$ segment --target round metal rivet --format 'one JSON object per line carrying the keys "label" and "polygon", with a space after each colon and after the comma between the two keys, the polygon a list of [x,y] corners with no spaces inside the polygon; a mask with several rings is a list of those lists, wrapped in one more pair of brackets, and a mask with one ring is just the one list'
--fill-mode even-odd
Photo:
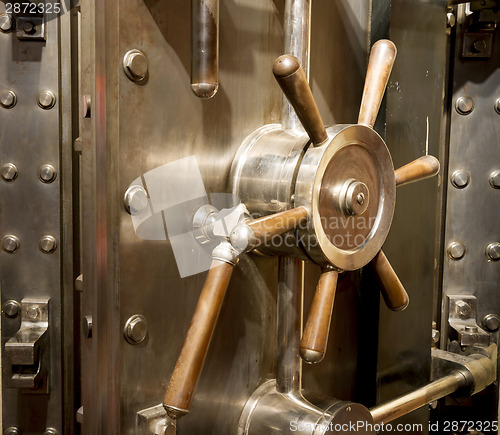
{"label": "round metal rivet", "polygon": [[448,247],[447,251],[450,258],[454,260],[459,260],[464,257],[465,253],[465,247],[462,243],[456,242],[452,242]]}
{"label": "round metal rivet", "polygon": [[1,175],[4,180],[8,182],[14,181],[17,177],[18,176],[18,172],[17,168],[14,164],[10,163],[7,163],[2,166],[0,170]]}
{"label": "round metal rivet", "polygon": [[471,113],[473,111],[474,107],[474,102],[472,98],[467,96],[463,96],[465,97],[459,97],[456,102],[456,110],[459,114],[463,115],[467,115]]}
{"label": "round metal rivet", "polygon": [[37,102],[39,106],[40,107],[45,110],[51,109],[54,106],[56,102],[56,98],[53,92],[49,90],[43,90],[45,91],[40,92],[37,97]]}
{"label": "round metal rivet", "polygon": [[49,235],[44,235],[39,241],[39,248],[43,253],[50,254],[54,252],[57,248],[57,244],[56,240],[53,236]]}
{"label": "round metal rivet", "polygon": [[495,109],[498,114],[500,114],[500,98],[498,98],[495,103]]}
{"label": "round metal rivet", "polygon": [[8,33],[14,30],[15,25],[15,21],[12,17],[12,16],[5,14],[1,14],[0,17],[0,31],[3,33]]}
{"label": "round metal rivet", "polygon": [[453,186],[459,189],[463,189],[464,188],[468,185],[470,181],[470,177],[469,173],[463,170],[458,170],[454,172],[453,173],[451,177],[451,182]]}
{"label": "round metal rivet", "polygon": [[144,316],[136,314],[130,317],[127,321],[124,328],[124,335],[127,341],[131,344],[138,344],[144,341],[147,335],[148,331],[148,326],[146,318]]}
{"label": "round metal rivet", "polygon": [[489,182],[492,187],[496,189],[500,189],[500,170],[496,170],[492,172],[489,177]]}
{"label": "round metal rivet", "polygon": [[124,196],[124,204],[126,211],[132,215],[137,215],[148,207],[148,197],[146,192],[142,186],[135,185],[128,188]]}
{"label": "round metal rivet", "polygon": [[483,325],[488,331],[493,332],[497,331],[500,327],[500,318],[498,315],[489,313],[483,319]]}
{"label": "round metal rivet", "polygon": [[500,243],[496,242],[492,243],[490,243],[486,248],[486,254],[487,258],[491,261],[499,261],[500,259]]}
{"label": "round metal rivet", "polygon": [[0,104],[3,108],[7,109],[11,109],[12,108],[16,105],[17,101],[17,96],[14,91],[10,90],[3,90],[0,95]]}
{"label": "round metal rivet", "polygon": [[144,53],[141,51],[136,49],[132,49],[127,52],[124,57],[123,62],[123,66],[125,73],[129,79],[135,82],[141,82],[147,78],[149,65],[148,60]]}
{"label": "round metal rivet", "polygon": [[43,431],[43,435],[58,435],[58,431],[56,429],[52,428],[47,428]]}
{"label": "round metal rivet", "polygon": [[15,300],[8,300],[3,304],[2,311],[5,315],[7,317],[12,319],[18,317],[21,311],[21,304]]}
{"label": "round metal rivet", "polygon": [[16,427],[9,427],[4,431],[4,435],[20,435],[23,433]]}
{"label": "round metal rivet", "polygon": [[44,183],[51,183],[56,179],[57,175],[56,169],[52,165],[48,164],[44,164],[46,165],[42,165],[39,169],[38,175],[40,180]]}
{"label": "round metal rivet", "polygon": [[18,238],[16,236],[12,235],[7,235],[2,238],[2,247],[5,252],[10,253],[14,253],[18,251],[20,247],[20,242]]}
{"label": "round metal rivet", "polygon": [[39,318],[41,313],[40,310],[39,306],[32,306],[28,308],[27,313],[28,318],[33,321],[38,319]]}
{"label": "round metal rivet", "polygon": [[32,34],[36,33],[36,26],[33,22],[29,21],[25,21],[22,26],[22,30],[23,30],[25,34],[30,35],[34,35]]}

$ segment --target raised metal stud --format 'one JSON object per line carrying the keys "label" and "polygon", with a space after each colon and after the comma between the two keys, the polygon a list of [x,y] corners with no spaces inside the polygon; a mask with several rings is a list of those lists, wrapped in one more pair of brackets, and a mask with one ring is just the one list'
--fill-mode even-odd
{"label": "raised metal stud", "polygon": [[500,187],[500,170],[496,170],[492,172],[489,177],[489,182],[492,187],[496,189],[499,189]]}
{"label": "raised metal stud", "polygon": [[127,321],[124,328],[124,335],[126,340],[131,344],[138,344],[144,341],[147,335],[148,331],[148,325],[147,321],[145,317],[141,315],[135,314],[130,317]]}
{"label": "raised metal stud", "polygon": [[470,181],[470,177],[469,173],[463,170],[457,170],[452,174],[451,178],[451,182],[453,186],[459,189],[463,189],[464,188],[468,185]]}
{"label": "raised metal stud", "polygon": [[54,252],[57,248],[57,244],[56,240],[53,236],[49,235],[44,235],[39,241],[39,248],[43,253],[50,254]]}
{"label": "raised metal stud", "polygon": [[490,243],[486,248],[486,255],[489,261],[499,261],[500,259],[500,243],[496,242],[492,243]]}
{"label": "raised metal stud", "polygon": [[0,17],[0,32],[4,33],[8,33],[14,30],[15,26],[15,21],[12,17],[11,15],[5,14],[1,14]]}
{"label": "raised metal stud", "polygon": [[18,317],[21,311],[21,305],[18,301],[14,300],[8,300],[3,304],[2,311],[5,316],[12,319]]}
{"label": "raised metal stud", "polygon": [[18,176],[18,172],[17,168],[14,164],[10,163],[6,163],[1,167],[0,172],[1,175],[4,180],[8,182],[14,181],[17,177]]}
{"label": "raised metal stud", "polygon": [[129,79],[135,82],[139,82],[143,81],[147,78],[148,74],[149,65],[148,60],[145,54],[141,51],[136,49],[132,49],[127,52],[124,57],[123,62],[123,66],[125,73]]}
{"label": "raised metal stud", "polygon": [[14,107],[16,105],[17,101],[17,97],[14,91],[10,90],[3,90],[1,94],[0,95],[0,106],[1,106],[6,109],[10,109]]}
{"label": "raised metal stud", "polygon": [[37,97],[37,102],[39,106],[40,107],[45,110],[48,110],[55,106],[56,100],[56,98],[53,92],[49,90],[45,90],[41,92],[40,92]]}
{"label": "raised metal stud", "polygon": [[2,247],[5,252],[10,253],[14,253],[18,251],[20,247],[20,242],[18,238],[16,236],[12,235],[7,235],[2,238]]}
{"label": "raised metal stud", "polygon": [[464,257],[465,253],[465,247],[462,243],[456,242],[452,242],[448,247],[447,251],[450,258],[454,260],[459,260]]}
{"label": "raised metal stud", "polygon": [[51,183],[56,179],[57,175],[56,169],[52,165],[48,164],[44,164],[46,165],[42,165],[39,169],[38,175],[40,180],[44,183]]}

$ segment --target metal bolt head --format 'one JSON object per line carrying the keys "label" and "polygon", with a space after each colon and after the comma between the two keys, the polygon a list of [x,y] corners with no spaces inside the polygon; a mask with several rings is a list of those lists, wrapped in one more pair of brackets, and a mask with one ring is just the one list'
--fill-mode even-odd
{"label": "metal bolt head", "polygon": [[21,311],[21,304],[18,302],[14,300],[8,300],[3,304],[2,311],[5,315],[7,317],[12,319],[18,317]]}
{"label": "metal bolt head", "polygon": [[15,24],[15,20],[10,15],[6,14],[1,14],[0,17],[0,31],[3,33],[8,33],[14,30]]}
{"label": "metal bolt head", "polygon": [[482,53],[487,47],[486,41],[483,39],[476,39],[471,45],[470,50],[475,53]]}
{"label": "metal bolt head", "polygon": [[86,315],[85,317],[84,315],[82,327],[83,327],[83,333],[86,338],[91,338],[92,336],[92,316],[90,315]]}
{"label": "metal bolt head", "polygon": [[476,326],[467,325],[465,326],[465,330],[466,332],[470,332],[474,333],[479,331],[478,327]]}
{"label": "metal bolt head", "polygon": [[33,321],[37,320],[40,316],[41,312],[39,306],[37,306],[35,305],[28,308],[27,313],[28,318]]}
{"label": "metal bolt head", "polygon": [[56,240],[53,236],[49,235],[45,235],[40,238],[39,243],[39,248],[43,253],[50,254],[54,252],[57,248],[57,244]]}
{"label": "metal bolt head", "polygon": [[143,316],[137,314],[130,317],[127,321],[124,328],[124,335],[127,341],[131,344],[138,344],[144,341],[147,335],[148,329],[147,319]]}
{"label": "metal bolt head", "polygon": [[482,321],[483,325],[488,331],[493,332],[497,331],[500,327],[500,316],[493,314],[490,313],[485,316]]}
{"label": "metal bolt head", "polygon": [[144,53],[136,49],[134,49],[127,52],[124,57],[123,62],[123,66],[125,73],[130,80],[137,82],[143,81],[147,78],[149,65],[148,60]]}
{"label": "metal bolt head", "polygon": [[16,105],[17,101],[17,96],[14,91],[10,90],[3,90],[0,95],[0,104],[3,108],[7,109],[11,109],[12,108]]}
{"label": "metal bolt head", "polygon": [[463,189],[464,188],[468,185],[470,181],[470,177],[469,173],[463,170],[457,170],[455,171],[454,171],[451,177],[451,182],[453,186],[459,189]]}
{"label": "metal bolt head", "polygon": [[39,179],[44,183],[51,183],[56,179],[57,175],[56,169],[52,165],[48,164],[47,164],[40,166],[38,173]]}
{"label": "metal bolt head", "polygon": [[495,103],[495,109],[498,114],[500,114],[500,98],[498,98]]}
{"label": "metal bolt head", "polygon": [[124,204],[125,208],[130,215],[135,215],[139,214],[143,211],[148,207],[148,197],[146,192],[142,186],[135,185],[128,188],[124,196]]}
{"label": "metal bolt head", "polygon": [[22,432],[16,427],[9,427],[4,431],[4,435],[21,435]]}
{"label": "metal bolt head", "polygon": [[1,167],[0,172],[1,175],[4,180],[8,182],[14,181],[17,177],[18,176],[18,172],[17,168],[14,164],[10,163],[6,163]]}
{"label": "metal bolt head", "polygon": [[36,34],[36,26],[33,22],[29,21],[24,21],[22,25],[22,29],[24,33],[28,35],[33,35],[35,32]]}
{"label": "metal bolt head", "polygon": [[459,114],[463,115],[467,115],[471,113],[473,111],[474,107],[474,102],[472,98],[467,96],[463,96],[465,97],[459,97],[456,102],[456,110]]}
{"label": "metal bolt head", "polygon": [[52,428],[47,428],[43,431],[43,435],[58,435],[58,431],[56,429]]}
{"label": "metal bolt head", "polygon": [[18,251],[20,247],[20,242],[18,238],[16,236],[12,235],[7,235],[2,238],[2,247],[5,252],[10,253],[14,253]]}
{"label": "metal bolt head", "polygon": [[456,312],[459,316],[460,318],[465,319],[469,318],[472,313],[472,308],[467,302],[460,300],[456,302]]}
{"label": "metal bolt head", "polygon": [[486,248],[486,255],[489,261],[499,261],[500,259],[500,243],[496,242],[492,243],[490,243]]}
{"label": "metal bolt head", "polygon": [[489,177],[489,182],[492,187],[496,189],[500,189],[500,170],[496,170],[492,172]]}
{"label": "metal bolt head", "polygon": [[450,258],[454,260],[459,260],[463,258],[465,254],[465,247],[462,243],[456,242],[452,242],[448,247],[447,251]]}
{"label": "metal bolt head", "polygon": [[440,332],[436,329],[432,329],[432,341],[435,345],[436,344],[439,342],[440,336]]}
{"label": "metal bolt head", "polygon": [[51,109],[55,105],[56,101],[56,98],[53,92],[49,90],[45,90],[41,92],[40,92],[37,97],[37,102],[40,108],[47,110]]}

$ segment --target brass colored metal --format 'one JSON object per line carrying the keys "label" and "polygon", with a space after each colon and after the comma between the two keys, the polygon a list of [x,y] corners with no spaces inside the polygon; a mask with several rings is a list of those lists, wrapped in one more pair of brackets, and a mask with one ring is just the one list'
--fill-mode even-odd
{"label": "brass colored metal", "polygon": [[300,344],[300,352],[302,359],[308,363],[315,363],[319,362],[323,359],[326,351],[332,314],[339,271],[331,268],[325,268],[320,277],[304,331]]}
{"label": "brass colored metal", "polygon": [[328,138],[326,130],[313,96],[305,74],[297,58],[290,55],[283,55],[276,59],[273,68],[273,73],[278,83],[289,101],[292,105],[304,128],[315,146],[319,145],[325,142]]}
{"label": "brass colored metal", "polygon": [[407,293],[384,253],[381,250],[372,261],[371,264],[377,274],[379,280],[382,288],[382,294],[385,302],[388,308],[394,311],[402,311],[409,305],[409,298]]}
{"label": "brass colored metal", "polygon": [[210,268],[187,334],[181,351],[164,397],[163,405],[170,417],[176,419],[188,413],[193,394],[200,375],[214,329],[227,288],[230,280],[234,265],[224,261],[214,259]]}
{"label": "brass colored metal", "polygon": [[305,207],[301,206],[296,208],[277,213],[253,220],[247,223],[247,224],[253,231],[256,238],[260,241],[265,241],[276,235],[280,235],[293,229],[307,220],[308,212]]}
{"label": "brass colored metal", "polygon": [[388,40],[379,40],[373,45],[370,56],[361,105],[359,114],[358,123],[373,128],[388,81],[395,59],[397,52],[396,47],[392,41]]}
{"label": "brass colored metal", "polygon": [[219,32],[218,28],[219,20],[219,0],[192,0],[191,6],[192,22],[192,41],[191,64],[191,88],[195,95],[200,98],[210,98],[214,96],[218,89],[218,66]]}
{"label": "brass colored metal", "polygon": [[467,377],[459,370],[453,372],[449,375],[431,383],[419,389],[387,403],[374,408],[370,410],[375,424],[386,423],[394,420],[438,399],[446,396],[455,392],[462,387],[467,384]]}
{"label": "brass colored metal", "polygon": [[396,186],[400,186],[425,179],[436,175],[440,169],[440,163],[436,157],[429,155],[425,155],[403,166],[395,171]]}

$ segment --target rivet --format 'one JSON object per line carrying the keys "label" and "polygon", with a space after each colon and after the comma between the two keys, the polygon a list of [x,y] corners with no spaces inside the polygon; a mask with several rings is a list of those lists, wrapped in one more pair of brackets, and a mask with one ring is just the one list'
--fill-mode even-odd
{"label": "rivet", "polygon": [[51,427],[47,428],[43,431],[43,435],[58,435],[58,431],[54,428],[49,428]]}
{"label": "rivet", "polygon": [[453,186],[459,189],[463,189],[464,188],[468,185],[470,181],[470,177],[469,173],[463,170],[457,170],[452,174],[451,178],[451,182]]}
{"label": "rivet", "polygon": [[454,260],[459,260],[463,258],[465,254],[465,247],[462,243],[458,242],[452,242],[448,247],[447,251],[450,258]]}
{"label": "rivet", "polygon": [[486,254],[487,258],[491,261],[499,261],[500,259],[500,243],[496,242],[492,243],[490,243],[486,248]]}
{"label": "rivet", "polygon": [[138,344],[144,341],[147,335],[148,331],[148,325],[147,321],[145,317],[141,315],[135,314],[130,317],[127,321],[124,327],[124,335],[127,341],[131,344]]}
{"label": "rivet", "polygon": [[17,101],[17,96],[14,91],[10,90],[4,90],[1,92],[0,99],[0,104],[3,108],[7,109],[11,109],[12,108],[16,105]]}
{"label": "rivet", "polygon": [[5,14],[1,14],[0,17],[0,31],[3,33],[8,33],[14,30],[15,24],[15,22],[12,16]]}
{"label": "rivet", "polygon": [[17,168],[14,164],[10,163],[6,163],[1,167],[0,172],[3,179],[8,182],[14,181],[17,177],[18,176],[18,172]]}
{"label": "rivet", "polygon": [[493,332],[497,331],[500,327],[500,318],[498,315],[490,313],[485,316],[484,317],[482,322],[484,326],[488,331]]}
{"label": "rivet", "polygon": [[471,113],[473,111],[474,107],[474,102],[472,98],[467,96],[463,96],[465,97],[459,97],[456,102],[456,110],[459,114],[463,115],[467,115]]}
{"label": "rivet", "polygon": [[92,336],[92,316],[90,315],[86,315],[83,319],[83,325],[82,323],[83,329],[83,333],[86,338],[91,338]]}
{"label": "rivet", "polygon": [[492,187],[496,189],[499,189],[500,187],[500,170],[496,170],[492,172],[489,177],[489,182]]}
{"label": "rivet", "polygon": [[8,300],[3,304],[2,311],[5,315],[7,317],[12,319],[18,317],[21,311],[21,304],[15,300]]}
{"label": "rivet", "polygon": [[18,238],[16,236],[12,235],[7,235],[2,238],[2,247],[5,252],[10,253],[14,253],[18,251],[20,247],[20,242]]}
{"label": "rivet", "polygon": [[124,204],[125,208],[129,214],[133,215],[137,215],[148,207],[148,197],[146,192],[143,187],[138,185],[135,185],[128,188],[124,196]]}
{"label": "rivet", "polygon": [[57,248],[57,244],[56,240],[53,236],[49,235],[45,235],[40,238],[39,243],[39,248],[42,252],[46,254],[50,254],[54,252]]}
{"label": "rivet", "polygon": [[466,325],[465,327],[465,331],[468,332],[474,332],[472,333],[478,332],[478,328],[479,327],[475,326]]}
{"label": "rivet", "polygon": [[20,435],[23,433],[16,427],[9,427],[4,431],[4,435]]}
{"label": "rivet", "polygon": [[32,306],[28,308],[27,313],[28,318],[33,321],[37,320],[40,316],[41,312],[39,306]]}
{"label": "rivet", "polygon": [[125,55],[123,59],[123,66],[125,73],[129,79],[135,82],[139,82],[143,81],[147,78],[149,65],[148,60],[145,54],[141,50],[133,49],[128,51]]}
{"label": "rivet", "polygon": [[48,110],[55,106],[56,100],[56,98],[53,92],[49,90],[45,90],[41,92],[40,92],[37,97],[37,102],[39,106],[40,107],[45,110]]}
{"label": "rivet", "polygon": [[32,35],[36,33],[36,26],[33,22],[29,21],[24,21],[22,27],[22,29],[26,35]]}
{"label": "rivet", "polygon": [[498,114],[500,114],[500,98],[498,98],[495,103],[495,109]]}
{"label": "rivet", "polygon": [[469,318],[472,313],[472,308],[467,302],[460,300],[456,302],[456,312],[459,316],[460,318],[465,319]]}
{"label": "rivet", "polygon": [[81,116],[84,118],[91,118],[91,96],[86,94],[82,96],[82,101],[81,112],[82,110]]}
{"label": "rivet", "polygon": [[44,183],[51,183],[56,179],[57,175],[56,169],[52,165],[48,164],[47,164],[40,166],[38,173],[39,179]]}

